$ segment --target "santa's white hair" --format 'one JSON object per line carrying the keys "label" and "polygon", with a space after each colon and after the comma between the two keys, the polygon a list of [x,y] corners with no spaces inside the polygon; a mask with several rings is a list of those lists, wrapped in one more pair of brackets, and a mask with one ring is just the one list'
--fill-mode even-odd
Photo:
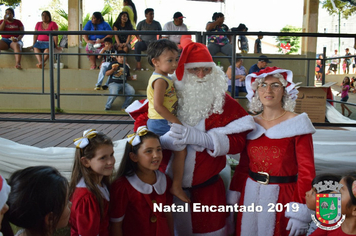
{"label": "santa's white hair", "polygon": [[[284,88],[284,94],[282,100],[282,106],[284,110],[288,111],[293,112],[296,104],[296,101],[291,98],[290,94],[288,94],[285,88],[286,87],[288,83],[284,78],[282,74],[278,73],[271,75],[272,76],[279,79],[279,80],[282,84]],[[256,91],[250,102],[248,106],[250,111],[259,112],[263,111],[263,105],[259,98],[259,96],[257,90],[259,85],[265,81],[265,78],[258,78],[251,84],[251,88],[255,91]]]}
{"label": "santa's white hair", "polygon": [[199,78],[194,74],[188,72],[186,67],[181,81],[174,80],[178,98],[178,107],[177,116],[179,120],[191,126],[195,126],[200,121],[207,118],[213,114],[221,114],[223,111],[223,106],[225,102],[225,94],[227,90],[227,79],[225,73],[218,67],[214,65],[211,72],[203,78]]}

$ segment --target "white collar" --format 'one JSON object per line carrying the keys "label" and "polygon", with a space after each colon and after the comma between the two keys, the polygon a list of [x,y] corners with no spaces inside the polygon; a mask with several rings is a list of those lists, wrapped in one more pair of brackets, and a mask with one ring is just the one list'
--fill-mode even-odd
{"label": "white collar", "polygon": [[154,188],[158,195],[161,195],[165,193],[167,186],[167,181],[165,176],[162,172],[155,170],[157,182],[152,185],[148,184],[144,182],[135,174],[132,176],[126,176],[127,179],[132,186],[134,188],[138,191],[143,194],[151,194]]}
{"label": "white collar", "polygon": [[302,113],[290,119],[284,121],[266,130],[265,128],[260,125],[256,123],[256,129],[247,134],[247,140],[253,140],[258,138],[264,134],[267,137],[273,139],[278,139],[297,136],[307,134],[311,134],[315,133],[315,129],[306,113]]}
{"label": "white collar", "polygon": [[[101,193],[104,198],[108,201],[110,201],[110,195],[106,185],[104,183],[103,186],[97,185],[97,186]],[[81,178],[81,179],[76,186],[78,188],[87,188],[86,184],[85,183],[84,178]]]}

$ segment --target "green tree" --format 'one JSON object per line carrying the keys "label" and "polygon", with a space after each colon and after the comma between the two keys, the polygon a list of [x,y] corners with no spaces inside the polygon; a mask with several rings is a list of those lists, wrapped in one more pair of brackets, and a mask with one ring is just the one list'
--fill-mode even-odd
{"label": "green tree", "polygon": [[330,15],[335,14],[341,13],[343,18],[348,19],[349,16],[353,15],[356,11],[356,1],[354,0],[323,0],[322,2],[321,0],[322,7],[327,10]]}
{"label": "green tree", "polygon": [[[290,50],[285,54],[297,53],[299,50],[301,45],[300,38],[301,37],[293,36],[277,36],[276,39],[277,45],[275,45],[279,48],[279,52],[284,52],[283,48],[281,46],[289,44],[290,48]],[[280,32],[301,32],[302,30],[303,29],[294,26],[288,25],[287,25],[283,28],[282,28]]]}
{"label": "green tree", "polygon": [[0,5],[3,5],[15,7],[19,6],[21,2],[21,0],[0,0]]}

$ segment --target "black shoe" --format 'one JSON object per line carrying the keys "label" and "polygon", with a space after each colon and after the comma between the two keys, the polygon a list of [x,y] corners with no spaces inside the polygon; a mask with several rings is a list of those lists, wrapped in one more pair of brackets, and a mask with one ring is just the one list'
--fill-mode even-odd
{"label": "black shoe", "polygon": [[103,90],[107,90],[108,88],[108,86],[107,85],[103,85],[102,88]]}
{"label": "black shoe", "polygon": [[111,110],[111,108],[105,108],[105,110]]}

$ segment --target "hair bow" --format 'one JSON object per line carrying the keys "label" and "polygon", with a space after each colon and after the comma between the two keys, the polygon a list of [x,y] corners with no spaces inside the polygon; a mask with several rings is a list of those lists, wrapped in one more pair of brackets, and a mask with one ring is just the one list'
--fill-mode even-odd
{"label": "hair bow", "polygon": [[78,138],[74,139],[74,146],[75,144],[77,148],[85,148],[89,143],[89,139],[90,139],[96,136],[98,132],[93,129],[89,129],[91,130],[85,130],[83,133],[83,137]]}
{"label": "hair bow", "polygon": [[139,144],[140,142],[141,144],[141,138],[139,137],[146,135],[148,131],[147,127],[145,126],[141,126],[137,129],[136,133],[131,134],[126,137],[131,138],[128,142],[133,146],[135,146]]}

